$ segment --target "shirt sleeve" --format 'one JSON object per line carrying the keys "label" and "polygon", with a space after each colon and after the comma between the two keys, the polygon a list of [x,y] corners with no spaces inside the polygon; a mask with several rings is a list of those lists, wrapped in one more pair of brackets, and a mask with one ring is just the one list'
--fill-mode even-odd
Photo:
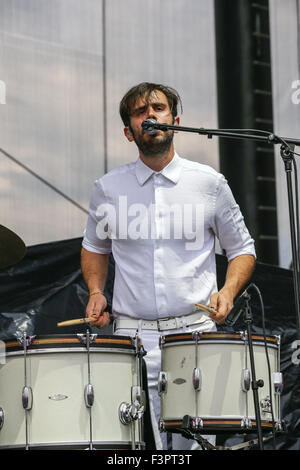
{"label": "shirt sleeve", "polygon": [[107,204],[107,200],[101,184],[100,180],[97,180],[94,185],[91,196],[90,201],[89,214],[86,228],[84,232],[84,236],[82,246],[88,251],[101,254],[109,254],[111,251],[111,238],[108,236],[104,238],[103,236],[99,237],[97,233],[97,226],[100,221],[100,217],[97,213],[99,206]]}
{"label": "shirt sleeve", "polygon": [[216,196],[213,229],[220,243],[221,247],[225,250],[228,262],[238,256],[246,254],[253,255],[256,259],[256,254],[254,245],[254,241],[251,237],[244,221],[244,218],[227,182],[223,175],[220,175]]}

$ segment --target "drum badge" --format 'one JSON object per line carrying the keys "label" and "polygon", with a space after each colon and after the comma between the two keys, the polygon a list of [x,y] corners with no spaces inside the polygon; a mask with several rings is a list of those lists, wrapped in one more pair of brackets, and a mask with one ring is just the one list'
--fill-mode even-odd
{"label": "drum badge", "polygon": [[50,400],[59,401],[64,400],[68,398],[68,396],[63,394],[54,394],[56,395],[51,395],[48,397]]}

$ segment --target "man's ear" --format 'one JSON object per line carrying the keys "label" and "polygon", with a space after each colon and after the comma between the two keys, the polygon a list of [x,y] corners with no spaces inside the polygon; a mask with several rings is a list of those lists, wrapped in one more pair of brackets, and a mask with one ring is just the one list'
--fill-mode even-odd
{"label": "man's ear", "polygon": [[[178,115],[174,120],[174,126],[179,126],[180,124],[180,118]],[[178,133],[178,131],[174,131],[174,133]]]}
{"label": "man's ear", "polygon": [[125,136],[129,141],[130,142],[134,141],[134,138],[130,129],[129,126],[126,126],[124,129],[124,134]]}

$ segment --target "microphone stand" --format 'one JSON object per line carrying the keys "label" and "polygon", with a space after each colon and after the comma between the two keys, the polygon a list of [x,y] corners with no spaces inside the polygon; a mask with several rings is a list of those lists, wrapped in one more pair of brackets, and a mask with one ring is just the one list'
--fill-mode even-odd
{"label": "microphone stand", "polygon": [[[255,130],[224,130],[197,128],[186,127],[159,123],[153,120],[145,121],[141,124],[144,130],[157,130],[166,131],[170,130],[197,133],[201,135],[205,135],[210,139],[214,136],[223,138],[258,141],[274,145],[281,144],[280,153],[284,163],[286,175],[288,199],[291,242],[292,248],[293,272],[293,281],[295,298],[297,333],[297,339],[300,339],[300,295],[299,272],[299,256],[297,247],[299,242],[297,239],[295,218],[292,183],[291,177],[294,146],[300,146],[300,140],[277,136],[271,133]],[[257,135],[260,131],[261,135]]]}

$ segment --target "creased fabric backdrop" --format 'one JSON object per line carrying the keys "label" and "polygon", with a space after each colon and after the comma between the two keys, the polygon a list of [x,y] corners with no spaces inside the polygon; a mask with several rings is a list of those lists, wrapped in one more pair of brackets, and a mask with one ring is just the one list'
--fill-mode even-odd
{"label": "creased fabric backdrop", "polygon": [[[29,247],[23,260],[15,266],[5,270],[0,270],[0,339],[5,340],[20,336],[25,331],[28,335],[63,334],[72,334],[86,331],[86,326],[77,326],[58,328],[57,322],[85,316],[85,308],[88,298],[88,292],[81,275],[80,262],[81,238],[72,239]],[[281,335],[281,370],[283,374],[284,386],[281,402],[282,414],[286,427],[286,432],[276,436],[276,449],[300,449],[300,366],[292,362],[293,352],[296,359],[300,359],[296,349],[292,347],[296,337],[296,324],[292,275],[291,271],[264,264],[258,263],[251,282],[255,283],[262,294],[265,310],[266,333]],[[251,299],[253,315],[253,332],[262,334],[262,318],[259,297],[254,294]],[[221,435],[216,439],[219,445],[231,446],[257,436],[229,435]],[[113,290],[114,270],[114,262],[112,256],[110,262],[109,277],[105,290],[110,310]],[[227,262],[225,256],[217,255],[217,270],[219,287],[224,282]],[[219,329],[230,331],[238,331],[246,329],[241,318],[233,327],[219,327]],[[99,334],[112,335],[112,326],[102,330],[91,328]],[[273,444],[271,440],[265,443],[265,449],[273,449]]]}

